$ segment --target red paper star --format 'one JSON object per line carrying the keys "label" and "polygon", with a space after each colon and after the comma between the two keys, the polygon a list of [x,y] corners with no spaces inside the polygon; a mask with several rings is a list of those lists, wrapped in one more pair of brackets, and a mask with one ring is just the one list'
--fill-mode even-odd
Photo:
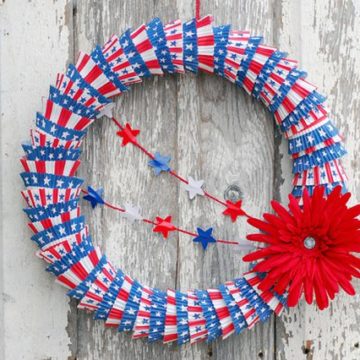
{"label": "red paper star", "polygon": [[153,232],[161,232],[165,239],[167,239],[168,235],[169,232],[172,231],[176,230],[176,227],[171,223],[172,219],[172,217],[171,216],[167,216],[165,219],[159,218],[161,217],[156,217],[156,223],[157,223],[153,229]]}
{"label": "red paper star", "polygon": [[245,213],[241,208],[242,202],[240,199],[238,202],[234,203],[232,201],[228,200],[226,202],[227,205],[227,209],[222,213],[226,216],[230,216],[232,222],[235,222],[238,216],[242,216],[246,214]]}
{"label": "red paper star", "polygon": [[357,255],[360,251],[360,204],[349,208],[346,204],[350,197],[349,193],[341,194],[341,188],[337,187],[331,194],[325,197],[323,187],[316,187],[312,198],[305,189],[303,196],[303,207],[299,206],[298,201],[291,195],[288,209],[273,200],[272,204],[275,214],[264,214],[264,220],[254,219],[248,219],[249,223],[261,231],[256,234],[248,235],[248,240],[266,243],[267,247],[260,249],[245,256],[243,261],[259,261],[252,270],[266,274],[258,286],[262,290],[272,289],[280,294],[288,293],[287,306],[295,306],[303,294],[307,302],[311,305],[314,295],[318,306],[322,310],[329,305],[329,299],[333,299],[341,288],[350,295],[355,295],[355,290],[351,283],[352,277],[360,278],[360,259]]}
{"label": "red paper star", "polygon": [[122,138],[122,146],[126,146],[129,142],[131,143],[135,143],[137,142],[136,137],[140,132],[140,130],[136,129],[132,129],[129,123],[126,123],[125,127],[121,130],[122,131],[117,132],[117,135]]}

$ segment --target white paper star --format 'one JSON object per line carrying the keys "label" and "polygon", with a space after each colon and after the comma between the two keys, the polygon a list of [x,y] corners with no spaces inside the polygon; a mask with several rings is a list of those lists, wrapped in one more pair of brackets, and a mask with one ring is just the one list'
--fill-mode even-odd
{"label": "white paper star", "polygon": [[108,103],[110,104],[105,105],[103,109],[101,110],[97,116],[97,118],[99,118],[103,116],[105,116],[112,119],[113,115],[112,111],[115,105],[114,103]]}
{"label": "white paper star", "polygon": [[203,196],[204,194],[202,187],[204,183],[204,180],[194,180],[190,175],[188,178],[188,184],[185,184],[184,186],[185,190],[189,192],[189,197],[191,200],[195,198],[196,195],[200,195]]}
{"label": "white paper star", "polygon": [[132,223],[136,220],[142,220],[143,218],[140,213],[141,209],[140,207],[129,204],[127,203],[123,206],[125,207],[125,211],[121,213],[121,216],[125,218],[131,222]]}

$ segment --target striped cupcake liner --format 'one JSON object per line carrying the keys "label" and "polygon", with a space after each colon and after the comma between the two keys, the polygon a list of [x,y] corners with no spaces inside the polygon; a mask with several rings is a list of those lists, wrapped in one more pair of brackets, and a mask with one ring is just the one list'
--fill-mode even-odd
{"label": "striped cupcake liner", "polygon": [[65,127],[59,125],[45,118],[41,113],[36,113],[36,125],[37,129],[54,137],[64,141],[78,141],[82,139],[86,135],[86,131],[80,131]]}
{"label": "striped cupcake liner", "polygon": [[176,324],[178,337],[176,342],[180,345],[190,341],[190,337],[189,324],[187,308],[188,306],[187,295],[177,290],[175,295],[176,311],[176,319],[177,323]]}
{"label": "striped cupcake liner", "polygon": [[225,76],[224,71],[225,65],[226,51],[226,46],[228,42],[230,31],[231,25],[223,25],[225,26],[213,27],[215,44],[214,51],[214,73],[220,76],[223,77]]}
{"label": "striped cupcake liner", "polygon": [[176,20],[164,26],[164,30],[166,38],[166,44],[169,49],[173,66],[176,73],[185,73],[184,67],[183,56],[183,39],[182,24],[181,20]]}
{"label": "striped cupcake liner", "polygon": [[162,70],[168,73],[174,73],[175,71],[174,65],[173,65],[169,48],[167,46],[166,36],[164,30],[162,22],[159,18],[155,18],[147,24],[146,30],[151,43],[154,49],[155,53],[157,57]]}
{"label": "striped cupcake liner", "polygon": [[184,23],[183,24],[183,47],[184,45],[183,52],[183,56],[184,66],[185,70],[195,73],[197,73],[199,64],[198,61],[197,33],[196,24],[196,18],[189,21]]}
{"label": "striped cupcake liner", "polygon": [[60,176],[47,173],[42,173],[44,174],[33,172],[24,172],[20,174],[20,175],[23,180],[24,184],[27,188],[48,188],[69,189],[67,188],[75,189],[80,187],[83,183],[83,179],[77,178],[76,177]]}
{"label": "striped cupcake liner", "polygon": [[25,153],[28,160],[41,160],[46,161],[67,160],[71,160],[73,161],[78,160],[81,154],[81,149],[75,149],[57,148],[45,146],[34,146],[26,144],[23,144],[22,147]]}
{"label": "striped cupcake liner", "polygon": [[141,296],[139,306],[139,310],[137,314],[133,331],[132,339],[136,339],[148,337],[149,331],[150,314],[150,310],[152,302],[152,298],[153,290],[148,287],[143,287],[141,292]]}
{"label": "striped cupcake liner", "polygon": [[152,303],[150,309],[149,331],[148,340],[149,342],[153,342],[162,339],[164,331],[165,325],[166,303],[166,292],[162,291],[158,289],[153,289],[152,299]]}
{"label": "striped cupcake liner", "polygon": [[74,176],[79,166],[81,161],[79,160],[74,161],[70,160],[56,160],[52,161],[40,160],[28,160],[25,158],[21,158],[20,161],[22,165],[25,172],[32,173],[47,174],[45,173],[54,174],[60,176],[65,176],[70,177]]}
{"label": "striped cupcake liner", "polygon": [[82,140],[62,140],[52,135],[48,134],[40,129],[36,129],[32,129],[30,130],[30,134],[33,146],[42,147],[53,147],[55,148],[62,147],[65,149],[77,149],[81,146],[82,142]]}

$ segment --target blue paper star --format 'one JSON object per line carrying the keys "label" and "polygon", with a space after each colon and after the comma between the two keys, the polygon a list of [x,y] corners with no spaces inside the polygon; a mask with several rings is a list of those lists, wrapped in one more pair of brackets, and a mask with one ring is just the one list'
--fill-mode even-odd
{"label": "blue paper star", "polygon": [[161,172],[162,171],[170,171],[170,168],[168,164],[170,162],[171,158],[170,156],[163,156],[158,152],[156,152],[154,158],[148,162],[148,165],[154,169],[154,172],[157,177]]}
{"label": "blue paper star", "polygon": [[201,228],[197,228],[198,236],[193,239],[193,243],[194,242],[202,243],[201,244],[204,250],[206,250],[208,243],[216,243],[216,240],[212,235],[213,228],[210,228],[206,230],[202,230]]}
{"label": "blue paper star", "polygon": [[83,197],[83,199],[90,202],[93,209],[98,205],[96,204],[103,204],[105,203],[103,199],[102,200],[103,190],[101,188],[97,190],[94,189],[90,186],[87,188],[88,194]]}

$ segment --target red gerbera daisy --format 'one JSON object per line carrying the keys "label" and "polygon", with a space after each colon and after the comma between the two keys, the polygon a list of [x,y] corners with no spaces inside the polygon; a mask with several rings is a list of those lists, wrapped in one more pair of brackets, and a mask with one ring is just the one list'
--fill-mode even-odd
{"label": "red gerbera daisy", "polygon": [[341,187],[335,188],[331,194],[325,197],[323,187],[316,187],[311,198],[305,189],[303,197],[303,206],[301,207],[295,197],[289,195],[289,211],[276,201],[272,201],[272,207],[276,214],[264,214],[264,221],[252,217],[247,221],[263,233],[248,235],[249,240],[266,243],[267,246],[245,256],[243,261],[258,261],[252,271],[266,273],[259,287],[263,290],[273,289],[280,294],[288,292],[288,306],[295,306],[303,294],[308,304],[312,303],[314,294],[319,308],[324,310],[329,304],[329,298],[333,299],[340,287],[351,296],[356,293],[350,281],[353,277],[360,277],[360,259],[353,254],[360,251],[360,221],[356,218],[360,213],[360,204],[349,208],[347,204],[351,193],[341,194]]}

